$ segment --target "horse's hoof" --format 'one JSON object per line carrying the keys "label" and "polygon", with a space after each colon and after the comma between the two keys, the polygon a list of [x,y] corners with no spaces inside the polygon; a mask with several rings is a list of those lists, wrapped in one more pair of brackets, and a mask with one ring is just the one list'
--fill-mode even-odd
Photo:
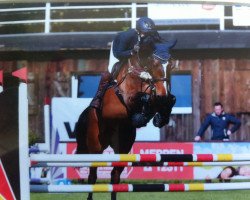
{"label": "horse's hoof", "polygon": [[161,128],[165,125],[169,123],[169,117],[164,118],[158,113],[154,116],[153,121],[153,125],[156,127]]}
{"label": "horse's hoof", "polygon": [[137,113],[133,115],[132,118],[132,125],[137,128],[140,128],[146,126],[146,125],[148,122],[149,121],[146,116],[142,114]]}

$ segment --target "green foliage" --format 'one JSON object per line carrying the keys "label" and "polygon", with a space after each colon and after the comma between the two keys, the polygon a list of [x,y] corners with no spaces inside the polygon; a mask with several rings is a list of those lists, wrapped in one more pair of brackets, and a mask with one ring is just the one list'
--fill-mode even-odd
{"label": "green foliage", "polygon": [[33,132],[29,132],[29,146],[31,146],[35,144],[36,143],[40,142],[41,140],[41,139],[38,135]]}
{"label": "green foliage", "polygon": [[131,27],[125,26],[123,26],[122,29],[122,31],[125,31],[129,29]]}

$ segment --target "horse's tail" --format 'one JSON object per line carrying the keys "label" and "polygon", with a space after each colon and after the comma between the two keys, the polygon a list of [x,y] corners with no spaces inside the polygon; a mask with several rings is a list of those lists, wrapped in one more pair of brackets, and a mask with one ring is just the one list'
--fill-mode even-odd
{"label": "horse's tail", "polygon": [[84,154],[88,153],[88,150],[86,142],[87,133],[86,130],[87,130],[88,114],[91,107],[87,107],[81,114],[79,117],[77,122],[75,126],[74,132],[76,137],[77,147],[76,154]]}

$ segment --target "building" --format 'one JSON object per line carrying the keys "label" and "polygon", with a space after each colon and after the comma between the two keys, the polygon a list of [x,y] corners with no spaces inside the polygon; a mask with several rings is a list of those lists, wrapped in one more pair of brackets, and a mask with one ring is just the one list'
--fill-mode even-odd
{"label": "building", "polygon": [[[177,115],[173,113],[171,126],[166,127],[161,130],[161,140],[174,141],[191,141],[205,115],[211,111],[212,106],[215,101],[221,101],[224,105],[226,111],[234,114],[242,120],[242,126],[236,135],[233,135],[233,140],[240,141],[250,141],[250,135],[250,40],[250,25],[242,18],[241,13],[249,13],[249,7],[234,5],[212,5],[170,4],[130,3],[114,5],[109,3],[101,4],[66,3],[40,3],[36,4],[1,4],[0,41],[0,68],[6,72],[10,72],[22,66],[27,66],[29,71],[29,98],[30,130],[40,136],[43,132],[43,111],[42,107],[44,97],[71,96],[71,74],[97,74],[107,69],[110,45],[116,33],[135,26],[136,18],[143,16],[148,16],[154,19],[162,37],[166,39],[176,38],[178,42],[172,53],[176,66],[173,73],[179,82],[183,75],[187,76],[191,87],[189,93],[191,112],[179,111]],[[160,13],[162,7],[164,13]]]}

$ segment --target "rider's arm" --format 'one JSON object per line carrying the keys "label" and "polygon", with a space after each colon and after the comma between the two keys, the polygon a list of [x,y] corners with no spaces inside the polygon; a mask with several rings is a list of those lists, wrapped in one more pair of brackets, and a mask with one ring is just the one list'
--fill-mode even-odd
{"label": "rider's arm", "polygon": [[126,58],[126,59],[130,57],[131,56],[133,52],[133,48],[134,46],[137,42],[138,38],[137,33],[133,30],[128,30],[130,31],[123,32],[117,35],[115,39],[114,38],[113,47],[113,52],[114,56],[120,60]]}
{"label": "rider's arm", "polygon": [[113,52],[114,56],[120,60],[125,58],[129,58],[132,54],[132,49],[130,50],[124,50],[123,48],[119,47],[119,49],[115,49],[113,46]]}
{"label": "rider's arm", "polygon": [[118,38],[118,39],[114,41],[113,46],[113,52],[114,56],[120,60],[125,58],[129,58],[132,54],[132,49],[127,49],[127,45],[126,41],[123,41]]}
{"label": "rider's arm", "polygon": [[199,135],[201,138],[210,124],[211,119],[211,115],[208,115],[205,120],[202,124],[197,134],[198,137]]}

